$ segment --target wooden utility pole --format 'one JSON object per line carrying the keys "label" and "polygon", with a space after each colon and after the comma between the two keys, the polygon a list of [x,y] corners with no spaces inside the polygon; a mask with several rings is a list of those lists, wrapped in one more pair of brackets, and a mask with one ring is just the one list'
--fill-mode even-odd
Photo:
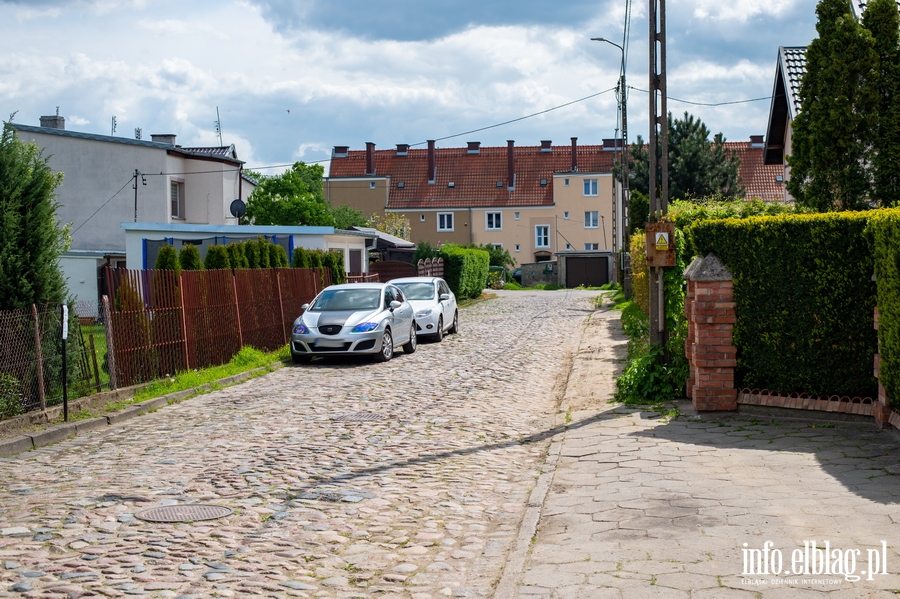
{"label": "wooden utility pole", "polygon": [[[666,93],[665,0],[650,0],[649,29],[649,114],[650,118],[649,141],[649,199],[650,213],[648,222],[655,223],[667,212],[669,191],[668,170],[668,119]],[[663,267],[651,267],[649,279],[650,316],[650,340],[652,344],[664,343],[666,339],[663,288]]]}

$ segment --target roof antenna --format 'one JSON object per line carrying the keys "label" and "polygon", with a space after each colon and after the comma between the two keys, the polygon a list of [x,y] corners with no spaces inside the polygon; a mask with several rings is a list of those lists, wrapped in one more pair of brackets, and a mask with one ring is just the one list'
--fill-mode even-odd
{"label": "roof antenna", "polygon": [[224,145],[222,138],[221,122],[219,114],[219,109],[217,105],[216,109],[217,113],[217,120],[215,121],[216,131],[219,137],[219,141],[220,147]]}

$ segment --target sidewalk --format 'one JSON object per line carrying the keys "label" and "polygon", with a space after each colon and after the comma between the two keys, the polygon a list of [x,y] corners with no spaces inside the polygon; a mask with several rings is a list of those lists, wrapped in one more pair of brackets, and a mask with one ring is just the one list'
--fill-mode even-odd
{"label": "sidewalk", "polygon": [[[609,403],[626,342],[616,312],[595,312],[583,336],[557,424],[569,423],[565,433],[555,438],[496,594],[497,599],[583,599],[660,597],[689,598],[895,597],[900,585],[900,506],[900,449],[894,437],[863,424],[788,421],[734,414],[697,416],[686,401],[679,407],[686,414],[669,422],[655,414]],[[829,548],[828,568],[822,566],[823,545]]]}

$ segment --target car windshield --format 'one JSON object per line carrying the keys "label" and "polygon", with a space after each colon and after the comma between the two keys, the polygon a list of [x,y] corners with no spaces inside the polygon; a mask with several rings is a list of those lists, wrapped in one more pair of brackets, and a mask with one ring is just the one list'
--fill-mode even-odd
{"label": "car windshield", "polygon": [[316,312],[331,311],[344,311],[374,309],[379,308],[381,297],[381,289],[344,289],[324,290],[314,304],[310,307],[310,311]]}
{"label": "car windshield", "polygon": [[434,285],[429,282],[417,282],[413,283],[402,283],[394,284],[402,290],[408,300],[427,300],[434,299],[435,293]]}

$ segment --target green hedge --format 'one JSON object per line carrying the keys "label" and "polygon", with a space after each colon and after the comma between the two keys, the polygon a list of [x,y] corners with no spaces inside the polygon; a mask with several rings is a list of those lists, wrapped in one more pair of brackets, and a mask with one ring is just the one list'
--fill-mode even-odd
{"label": "green hedge", "polygon": [[489,253],[483,250],[466,248],[453,245],[443,245],[440,254],[444,261],[444,277],[454,294],[461,298],[476,298],[480,296],[487,278],[489,270]]}
{"label": "green hedge", "polygon": [[873,356],[876,346],[873,316],[875,285],[871,280],[874,264],[866,230],[868,219],[875,213],[845,213],[798,214],[740,219],[707,220],[697,222],[686,230],[695,256],[713,252],[733,273],[737,318],[734,330],[734,342],[738,350],[738,363],[735,374],[737,386],[785,392],[876,396],[877,384],[873,375]]}
{"label": "green hedge", "polygon": [[890,399],[893,408],[900,409],[900,209],[888,209],[875,212],[869,222],[868,231],[873,247],[877,294],[877,303],[879,310],[879,328],[877,332],[880,358],[880,381]]}

